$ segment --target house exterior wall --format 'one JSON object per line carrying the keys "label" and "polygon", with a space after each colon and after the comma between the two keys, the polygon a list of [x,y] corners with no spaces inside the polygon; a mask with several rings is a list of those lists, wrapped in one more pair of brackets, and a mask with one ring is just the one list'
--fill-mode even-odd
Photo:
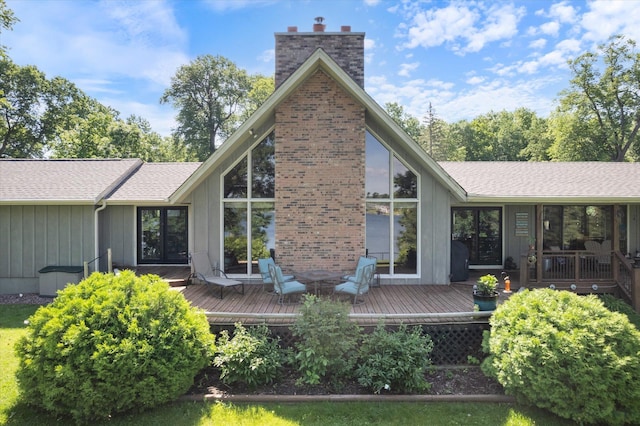
{"label": "house exterior wall", "polygon": [[[136,265],[137,260],[136,247],[136,206],[119,206],[107,206],[107,208],[99,213],[99,224],[100,228],[99,239],[99,253],[105,253],[109,247],[112,251],[112,262],[117,267],[123,267]],[[101,259],[100,266],[101,271],[107,270],[106,259]]]}
{"label": "house exterior wall", "polygon": [[363,108],[324,73],[320,71],[313,75],[276,109],[276,252],[279,260],[285,268],[347,270],[353,267],[359,256],[365,253],[365,199],[364,188],[365,166],[365,113]]}
{"label": "house exterior wall", "polygon": [[48,265],[67,266],[78,266],[94,258],[94,206],[45,205],[1,205],[0,210],[0,293],[5,294],[28,293],[39,293],[39,270]]}

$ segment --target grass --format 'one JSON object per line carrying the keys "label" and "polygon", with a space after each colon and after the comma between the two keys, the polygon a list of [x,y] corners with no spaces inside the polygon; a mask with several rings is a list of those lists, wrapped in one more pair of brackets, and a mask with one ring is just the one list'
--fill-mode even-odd
{"label": "grass", "polygon": [[[550,425],[570,425],[574,424],[543,411],[512,404],[470,403],[415,403],[389,402],[375,403],[353,402],[338,403],[334,402],[283,404],[247,404],[184,402],[175,402],[144,413],[123,415],[106,422],[93,422],[94,426],[107,425],[111,426],[130,425],[142,426],[173,425],[324,425],[407,425],[494,425],[517,426]],[[0,305],[0,425],[57,425],[70,423],[68,419],[58,419],[21,403],[14,374],[19,365],[13,349],[15,343],[25,332],[25,321],[38,307],[30,305]]]}

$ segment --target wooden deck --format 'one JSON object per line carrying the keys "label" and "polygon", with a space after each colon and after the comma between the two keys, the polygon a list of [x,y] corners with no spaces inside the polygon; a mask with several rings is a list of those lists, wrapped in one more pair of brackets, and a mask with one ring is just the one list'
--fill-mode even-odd
{"label": "wooden deck", "polygon": [[[423,324],[477,322],[487,322],[487,314],[481,313],[472,314],[474,309],[470,285],[464,283],[447,285],[386,285],[372,288],[362,304],[352,306],[350,317],[361,325],[376,325],[382,317],[387,324],[397,324],[401,322],[408,324]],[[287,325],[294,322],[301,305],[299,299],[292,299],[291,303],[282,305],[277,303],[277,295],[264,290],[261,284],[246,284],[244,296],[233,289],[225,289],[223,300],[218,298],[218,289],[199,284],[177,288],[193,305],[205,311],[212,324],[232,324],[239,321],[244,324],[265,323],[272,325]],[[325,297],[334,297],[329,290],[321,294]]]}
{"label": "wooden deck", "polygon": [[[478,276],[488,273],[493,273],[500,278],[500,271],[481,271],[471,270],[468,280],[448,285],[383,285],[371,288],[369,294],[365,296],[365,303],[352,306],[350,317],[361,325],[376,325],[381,318],[388,324],[445,324],[479,322],[487,322],[488,313],[473,313],[472,287]],[[158,275],[170,283],[175,290],[181,292],[192,305],[204,310],[212,324],[221,325],[231,325],[239,321],[246,324],[266,323],[270,325],[288,325],[294,322],[300,307],[299,299],[283,305],[277,304],[277,296],[263,289],[262,282],[245,283],[245,295],[241,294],[233,288],[224,288],[224,299],[218,299],[219,287],[211,288],[202,284],[197,279],[187,286],[191,267],[186,266],[138,266],[135,270],[138,275],[152,273]],[[512,290],[518,290],[518,278],[512,276]],[[320,294],[326,297],[332,297],[330,285]],[[506,299],[509,295],[501,293],[501,301]],[[345,296],[340,300],[349,301]]]}

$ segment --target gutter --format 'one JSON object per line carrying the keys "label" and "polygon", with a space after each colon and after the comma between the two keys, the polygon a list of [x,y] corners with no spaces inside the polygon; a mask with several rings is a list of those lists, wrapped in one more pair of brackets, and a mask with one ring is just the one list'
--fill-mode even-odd
{"label": "gutter", "polygon": [[105,198],[102,201],[102,206],[98,207],[94,212],[94,259],[98,259],[100,255],[99,250],[99,212],[104,210],[107,206],[107,202]]}

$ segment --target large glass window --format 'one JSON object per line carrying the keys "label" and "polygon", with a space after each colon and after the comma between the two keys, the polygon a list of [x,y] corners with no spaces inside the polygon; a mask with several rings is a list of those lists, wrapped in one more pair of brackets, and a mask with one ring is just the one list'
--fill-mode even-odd
{"label": "large glass window", "polygon": [[138,222],[137,226],[138,238],[138,263],[171,264],[180,264],[187,263],[188,240],[187,207],[173,207],[169,208],[159,207],[139,207],[138,212]]}
{"label": "large glass window", "polygon": [[[543,244],[546,249],[557,247],[564,250],[584,250],[586,241],[593,240],[601,243],[606,240],[611,240],[613,236],[613,206],[607,205],[582,205],[560,206],[544,206],[543,223]],[[620,249],[623,253],[627,253],[626,234],[626,208],[621,206],[618,210],[620,229]]]}
{"label": "large glass window", "polygon": [[272,133],[253,148],[228,172],[223,176],[224,198],[224,268],[226,273],[247,274],[257,274],[257,259],[267,257],[274,254],[275,248],[275,152],[274,137]]}
{"label": "large glass window", "polygon": [[452,230],[453,240],[462,242],[467,248],[469,252],[469,263],[473,265],[502,265],[502,233],[501,229],[502,219],[502,209],[497,207],[487,207],[485,208],[452,208]]}
{"label": "large glass window", "polygon": [[365,188],[367,200],[366,217],[366,247],[368,255],[377,257],[379,271],[388,274],[417,274],[418,247],[417,243],[418,227],[418,177],[394,153],[374,137],[371,133],[366,132],[366,165]]}

